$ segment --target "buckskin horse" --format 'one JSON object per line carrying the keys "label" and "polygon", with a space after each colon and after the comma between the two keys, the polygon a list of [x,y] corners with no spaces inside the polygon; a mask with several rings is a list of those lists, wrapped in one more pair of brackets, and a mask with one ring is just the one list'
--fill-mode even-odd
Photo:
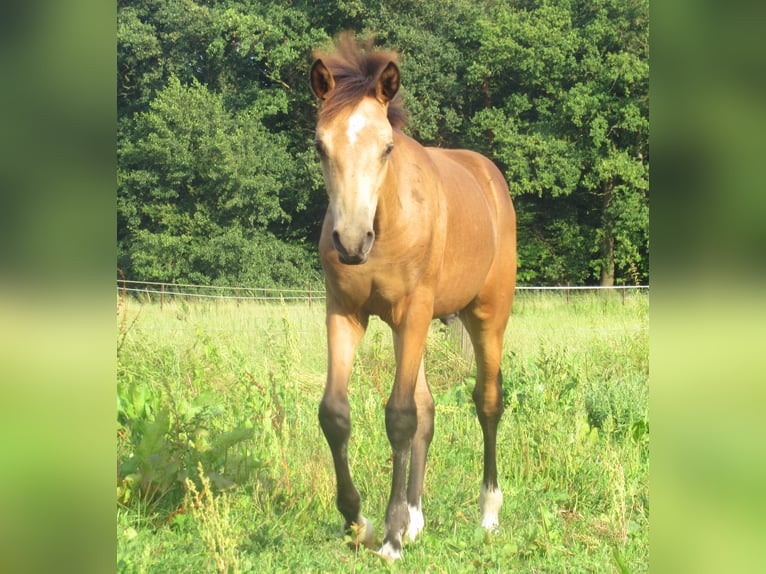
{"label": "buckskin horse", "polygon": [[421,501],[427,453],[434,433],[434,402],[425,377],[423,358],[430,322],[457,313],[471,339],[477,364],[476,383],[472,395],[484,440],[484,471],[479,496],[482,527],[495,529],[503,497],[497,480],[496,453],[497,428],[503,410],[501,364],[503,338],[513,301],[516,275],[516,236],[515,213],[504,177],[492,162],[477,152],[424,147],[401,131],[407,119],[399,93],[400,75],[396,53],[373,49],[372,42],[358,42],[350,35],[342,35],[330,53],[317,52],[310,73],[311,90],[320,102],[314,141],[329,199],[318,245],[325,275],[328,366],[326,386],[319,408],[319,422],[331,450],[337,480],[337,507],[344,518],[347,531],[353,524],[356,543],[372,548],[376,540],[372,524],[361,512],[361,499],[350,474],[347,451],[351,428],[348,383],[355,353],[372,314],[378,316],[392,328],[396,363],[395,381],[385,408],[385,427],[392,450],[393,474],[382,545],[378,552],[387,559],[400,559],[404,539],[414,540],[424,527]]}

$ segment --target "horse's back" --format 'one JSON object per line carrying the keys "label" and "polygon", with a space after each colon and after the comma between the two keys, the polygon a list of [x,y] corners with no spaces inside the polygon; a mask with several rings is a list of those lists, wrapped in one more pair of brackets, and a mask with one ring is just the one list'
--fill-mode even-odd
{"label": "horse's back", "polygon": [[[512,238],[512,246],[515,253],[516,221],[515,212],[505,178],[495,164],[484,156],[474,151],[459,149],[426,148],[430,156],[440,168],[443,174],[443,187],[448,203],[452,201],[457,205],[469,201],[473,208],[458,211],[458,217],[471,216],[481,210],[482,203],[481,198],[485,200],[498,248],[508,248]],[[461,172],[469,175],[457,178],[452,174]]]}
{"label": "horse's back", "polygon": [[507,183],[502,174],[495,164],[485,156],[470,150],[458,149],[427,148],[432,157],[437,159],[441,157],[460,165],[474,177],[487,198],[491,200],[499,220],[513,217],[513,226],[515,230],[515,217]]}

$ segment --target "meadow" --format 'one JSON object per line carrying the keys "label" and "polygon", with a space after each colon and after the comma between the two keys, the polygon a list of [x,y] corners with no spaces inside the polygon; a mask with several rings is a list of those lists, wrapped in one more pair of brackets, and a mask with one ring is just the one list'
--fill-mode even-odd
{"label": "meadow", "polygon": [[[423,500],[426,529],[416,542],[405,545],[403,561],[390,564],[368,550],[349,548],[334,501],[335,486],[331,457],[316,417],[325,379],[326,350],[322,301],[265,303],[170,298],[158,301],[120,295],[117,304],[117,572],[490,572],[647,572],[649,531],[648,294],[599,292],[562,293],[519,291],[506,337],[503,363],[505,412],[498,435],[498,463],[504,498],[498,531],[489,534],[479,527],[478,497],[482,467],[481,433],[471,399],[474,369],[458,331],[434,321],[426,353],[426,373],[436,404],[435,436],[430,450]],[[349,451],[352,473],[363,500],[363,513],[373,521],[380,540],[390,483],[390,450],[385,431],[383,409],[395,371],[388,327],[374,318],[358,353],[350,385],[352,436]]]}

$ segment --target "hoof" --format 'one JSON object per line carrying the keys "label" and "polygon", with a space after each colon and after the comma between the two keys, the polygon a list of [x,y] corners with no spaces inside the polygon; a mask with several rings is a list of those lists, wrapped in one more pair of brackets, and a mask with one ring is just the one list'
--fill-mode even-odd
{"label": "hoof", "polygon": [[497,515],[486,515],[482,517],[481,526],[485,529],[490,532],[494,532],[499,525],[499,521]]}
{"label": "hoof", "polygon": [[360,545],[370,549],[374,548],[375,538],[374,528],[371,521],[360,514],[359,522],[352,523],[350,527],[347,528],[347,532],[350,532],[351,538],[348,545],[353,549],[357,549]]}
{"label": "hoof", "polygon": [[390,561],[397,560],[401,559],[401,547],[397,548],[389,542],[385,542],[377,553],[380,557]]}

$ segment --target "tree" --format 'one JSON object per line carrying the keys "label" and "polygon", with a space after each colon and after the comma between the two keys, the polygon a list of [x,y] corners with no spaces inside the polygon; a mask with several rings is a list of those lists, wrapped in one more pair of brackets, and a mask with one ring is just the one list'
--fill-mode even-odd
{"label": "tree", "polygon": [[648,280],[648,0],[516,0],[506,3],[478,3],[471,0],[339,0],[330,3],[239,0],[119,0],[118,5],[118,240],[120,265],[131,278],[230,282],[261,275],[253,269],[287,266],[279,281],[299,281],[296,270],[318,273],[314,249],[327,201],[319,165],[312,148],[316,103],[306,83],[312,51],[346,28],[364,37],[374,33],[380,45],[400,51],[405,102],[410,118],[408,133],[427,145],[470,148],[485,153],[503,169],[518,209],[520,282],[545,284],[638,283]]}
{"label": "tree", "polygon": [[[285,138],[267,131],[255,111],[245,110],[235,114],[228,113],[221,94],[214,94],[194,79],[190,86],[183,86],[178,78],[171,77],[167,87],[151,102],[149,111],[138,113],[128,139],[120,144],[118,179],[118,211],[122,265],[144,279],[207,282],[224,277],[230,281],[239,280],[250,272],[247,266],[266,263],[253,252],[252,246],[265,240],[273,250],[274,236],[268,232],[270,226],[278,227],[288,218],[279,201],[282,184],[291,170],[293,159],[287,151]],[[305,268],[306,252],[293,250],[287,260],[294,266]]]}
{"label": "tree", "polygon": [[[309,229],[317,228],[320,208],[314,207],[324,197],[319,170],[310,151],[311,100],[304,79],[308,72],[307,52],[325,36],[312,29],[304,15],[282,4],[245,1],[206,2],[190,0],[142,0],[121,3],[118,10],[118,235],[119,265],[134,278],[148,279],[232,282],[255,272],[253,266],[272,267],[272,280],[300,282],[315,274],[319,264],[304,240]],[[299,281],[289,269],[278,270],[286,262],[291,269],[301,269],[305,278]]]}
{"label": "tree", "polygon": [[[472,132],[475,148],[483,145],[503,168],[520,209],[520,279],[579,283],[597,277],[602,284],[613,284],[616,273],[622,282],[639,282],[648,279],[648,3],[644,0],[606,0],[553,3],[544,0],[492,5],[481,23],[481,46],[468,75],[476,90],[483,90],[486,106],[474,114]],[[573,230],[583,241],[580,255],[571,252]],[[566,266],[546,264],[562,257],[569,262]],[[558,204],[567,205],[564,219]]]}

